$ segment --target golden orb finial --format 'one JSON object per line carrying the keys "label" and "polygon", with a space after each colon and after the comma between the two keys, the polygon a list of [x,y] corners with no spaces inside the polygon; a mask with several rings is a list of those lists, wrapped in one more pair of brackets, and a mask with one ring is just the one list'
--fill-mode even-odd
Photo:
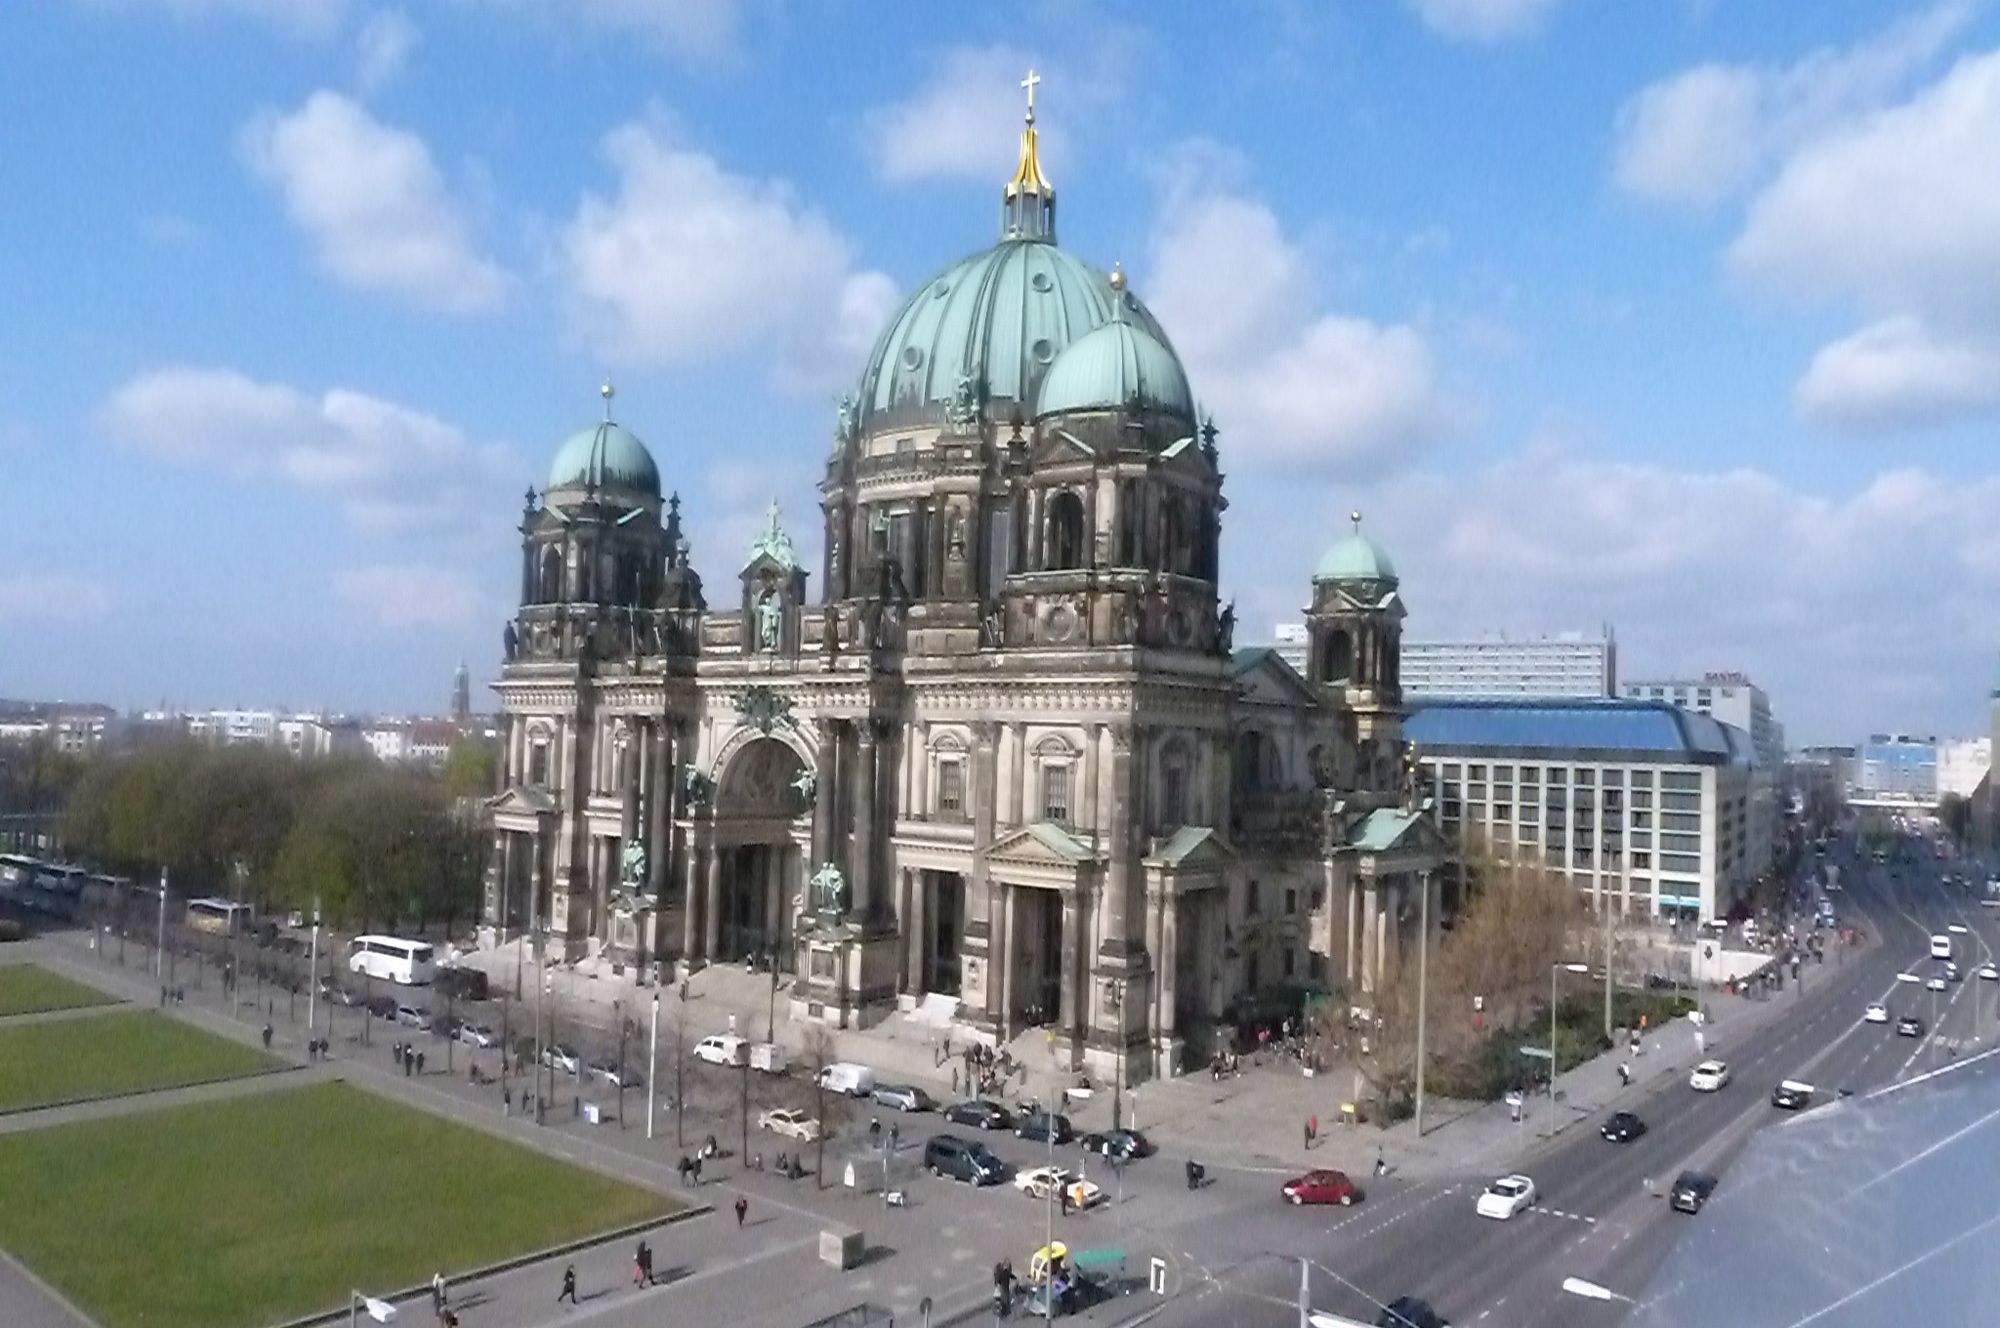
{"label": "golden orb finial", "polygon": [[1122,270],[1122,263],[1114,262],[1114,272],[1109,277],[1110,288],[1115,292],[1121,293],[1127,288],[1127,279]]}
{"label": "golden orb finial", "polygon": [[1358,509],[1350,511],[1350,520],[1353,525],[1355,532],[1359,532],[1362,519],[1362,515]]}
{"label": "golden orb finial", "polygon": [[611,420],[611,403],[616,394],[616,390],[608,375],[600,387],[600,395],[604,403],[604,418],[608,424]]}

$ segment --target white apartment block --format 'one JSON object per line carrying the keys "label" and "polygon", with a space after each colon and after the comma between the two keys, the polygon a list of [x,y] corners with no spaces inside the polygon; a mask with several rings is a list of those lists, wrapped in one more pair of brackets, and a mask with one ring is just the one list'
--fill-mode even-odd
{"label": "white apartment block", "polygon": [[1625,698],[1663,701],[1716,719],[1748,734],[1757,769],[1753,788],[1752,825],[1753,845],[1762,845],[1760,863],[1768,863],[1776,853],[1782,812],[1779,801],[1785,761],[1784,727],[1773,718],[1767,694],[1741,672],[1707,672],[1699,679],[1634,679],[1623,684],[1619,690]]}
{"label": "white apartment block", "polygon": [[1563,873],[1598,906],[1608,903],[1628,918],[1723,918],[1762,868],[1753,857],[1750,812],[1753,766],[1747,735],[1713,719],[1668,704],[1618,699],[1554,699],[1545,701],[1453,700],[1419,703],[1405,724],[1448,837],[1483,840],[1502,858],[1535,856]]}
{"label": "white apartment block", "polygon": [[1616,643],[1608,628],[1600,638],[1577,632],[1526,638],[1494,637],[1433,641],[1405,641],[1402,648],[1401,675],[1405,696],[1522,699],[1612,696],[1616,686]]}
{"label": "white apartment block", "polygon": [[1992,738],[1941,740],[1937,743],[1936,778],[1937,791],[1940,795],[1951,794],[1970,799],[1987,775],[1991,764]]}

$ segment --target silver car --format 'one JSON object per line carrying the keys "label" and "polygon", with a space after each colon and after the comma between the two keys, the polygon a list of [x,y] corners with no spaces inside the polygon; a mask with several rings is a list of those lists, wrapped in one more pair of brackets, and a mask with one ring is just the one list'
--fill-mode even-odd
{"label": "silver car", "polygon": [[395,1019],[399,1024],[421,1030],[427,1031],[431,1028],[432,1020],[428,1012],[414,1005],[401,1004],[396,1007]]}
{"label": "silver car", "polygon": [[467,1023],[461,1025],[458,1031],[458,1040],[465,1045],[481,1048],[491,1048],[499,1044],[499,1034],[487,1026]]}

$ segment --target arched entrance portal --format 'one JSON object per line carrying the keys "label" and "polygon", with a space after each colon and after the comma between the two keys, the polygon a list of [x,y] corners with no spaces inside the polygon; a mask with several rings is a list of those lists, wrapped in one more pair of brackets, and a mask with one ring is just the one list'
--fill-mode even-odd
{"label": "arched entrance portal", "polygon": [[810,805],[801,777],[806,767],[798,753],[781,739],[765,737],[751,741],[728,760],[715,794],[713,830],[720,861],[720,888],[715,919],[709,920],[709,960],[726,962],[752,958],[787,966],[790,961],[792,899],[802,878],[799,842]]}

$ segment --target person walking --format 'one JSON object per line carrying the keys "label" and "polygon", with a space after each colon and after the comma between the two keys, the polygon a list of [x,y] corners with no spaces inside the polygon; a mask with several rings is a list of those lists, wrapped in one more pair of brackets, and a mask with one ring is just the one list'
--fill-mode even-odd
{"label": "person walking", "polygon": [[638,1244],[635,1260],[635,1285],[653,1286],[657,1284],[653,1272],[653,1257],[650,1246],[642,1239]]}
{"label": "person walking", "polygon": [[425,1054],[422,1050],[418,1050],[415,1055],[415,1069],[417,1074],[420,1075],[424,1074]]}
{"label": "person walking", "polygon": [[747,1214],[747,1197],[739,1196],[735,1202],[734,1209],[739,1229],[743,1228]]}
{"label": "person walking", "polygon": [[434,1317],[441,1318],[449,1306],[447,1284],[441,1270],[435,1272],[430,1284],[430,1288]]}
{"label": "person walking", "polygon": [[576,1292],[576,1277],[573,1264],[565,1267],[562,1278],[562,1287],[557,1298],[558,1305],[566,1298],[573,1306],[578,1304]]}
{"label": "person walking", "polygon": [[274,1033],[274,1029],[268,1021],[261,1030],[261,1036],[263,1047],[267,1052],[271,1049]]}

